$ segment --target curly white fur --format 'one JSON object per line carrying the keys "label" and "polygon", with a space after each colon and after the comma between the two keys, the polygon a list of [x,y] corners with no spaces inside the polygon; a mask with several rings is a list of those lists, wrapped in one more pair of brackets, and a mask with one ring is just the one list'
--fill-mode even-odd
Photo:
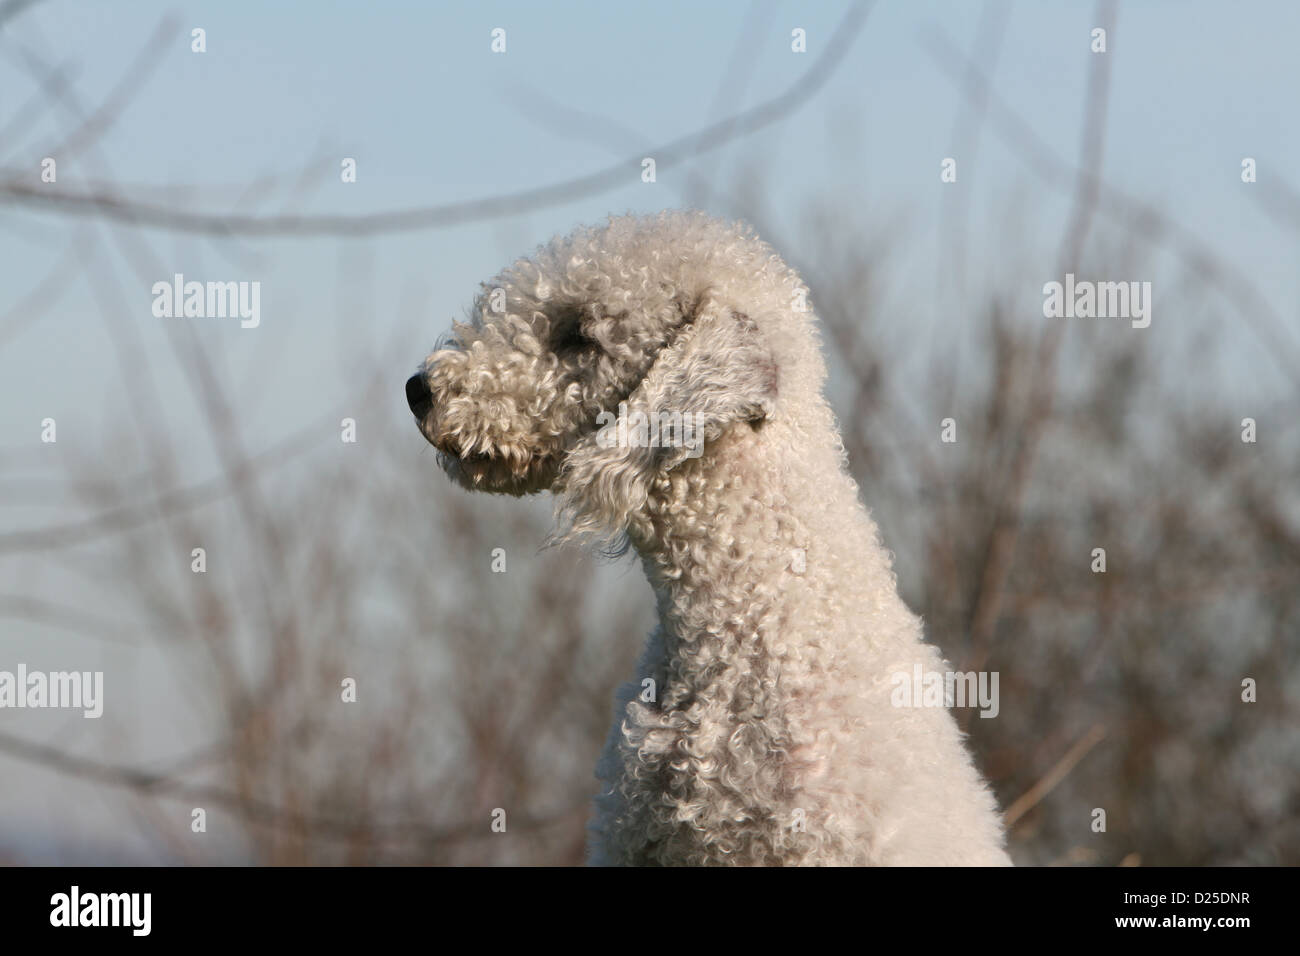
{"label": "curly white fur", "polygon": [[[548,489],[556,492],[563,536],[624,536],[638,552],[656,595],[659,619],[633,679],[618,691],[613,728],[597,769],[602,785],[592,826],[592,862],[630,864],[1007,864],[999,815],[945,708],[893,707],[891,675],[945,669],[898,594],[890,559],[849,475],[834,415],[822,395],[825,368],[806,290],[796,274],[747,228],[692,213],[666,213],[650,218],[623,217],[553,242],[483,286],[471,324],[457,326],[453,346],[435,351],[407,386],[420,426],[452,477],[468,487],[519,494]],[[650,415],[689,413],[703,426],[704,453],[598,440],[597,416],[620,405]]]}

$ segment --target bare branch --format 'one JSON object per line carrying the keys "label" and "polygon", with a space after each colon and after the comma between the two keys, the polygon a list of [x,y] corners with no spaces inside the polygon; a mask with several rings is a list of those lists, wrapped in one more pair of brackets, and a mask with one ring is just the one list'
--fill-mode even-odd
{"label": "bare branch", "polygon": [[1005,825],[1010,828],[1059,784],[1070,772],[1106,735],[1106,728],[1100,724],[1096,724],[1082,737],[1027,791],[1010,805],[1004,814]]}

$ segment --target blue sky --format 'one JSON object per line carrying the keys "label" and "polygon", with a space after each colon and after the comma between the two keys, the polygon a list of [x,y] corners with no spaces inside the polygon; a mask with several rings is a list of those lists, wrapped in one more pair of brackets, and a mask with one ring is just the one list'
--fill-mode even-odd
{"label": "blue sky", "polygon": [[[826,46],[845,5],[739,4],[624,4],[282,3],[101,4],[49,1],[18,16],[4,31],[10,54],[0,61],[0,117],[9,117],[32,93],[31,80],[15,67],[15,43],[75,69],[77,95],[91,108],[113,87],[164,16],[175,16],[176,31],[142,90],[93,151],[59,166],[60,183],[70,190],[86,179],[194,188],[185,195],[197,207],[221,212],[263,176],[287,180],[266,201],[245,198],[244,211],[370,212],[487,196],[566,179],[639,153],[603,127],[607,119],[647,144],[662,143],[785,90]],[[978,49],[981,3],[881,3],[826,89],[788,121],[702,157],[695,166],[722,184],[744,165],[762,165],[787,215],[813,195],[828,194],[865,210],[903,217],[920,246],[902,259],[896,280],[919,318],[933,320],[922,286],[943,251],[938,161],[956,152],[952,139],[967,104],[920,41],[936,28],[991,69],[996,87],[1042,139],[1071,161],[1077,156],[1093,14],[1091,3],[1010,4],[998,51]],[[1292,97],[1300,77],[1292,47],[1300,28],[1300,8],[1287,3],[1210,4],[1124,3],[1110,47],[1114,68],[1104,167],[1108,181],[1163,208],[1253,275],[1274,304],[1295,320],[1296,240],[1262,215],[1238,178],[1241,156],[1258,157],[1262,191],[1273,177],[1292,178],[1288,158],[1300,154]],[[671,171],[649,186],[630,162],[627,187],[562,206],[484,224],[404,234],[363,247],[330,240],[253,240],[240,250],[257,265],[230,263],[209,240],[159,233],[144,235],[167,269],[261,279],[268,318],[260,337],[291,333],[298,347],[370,347],[417,330],[407,305],[427,324],[440,327],[465,305],[477,281],[554,233],[613,211],[652,210],[682,202]],[[101,366],[86,346],[84,290],[76,289],[51,320],[23,332],[0,355],[13,397],[0,424],[15,429],[57,399],[70,374],[93,390]],[[1059,228],[1065,200],[1038,185],[1020,157],[984,130],[971,164],[958,156],[961,188],[970,190],[973,235],[996,230],[1013,195],[1032,204],[1045,235]],[[73,235],[65,224],[28,211],[6,212],[0,243],[14,281],[0,285],[0,307],[12,306],[27,291],[22,279],[44,275]],[[9,175],[36,175],[38,160],[74,126],[69,113],[56,107],[0,147]],[[381,291],[370,312],[333,327],[319,319],[337,297],[330,275],[365,258]],[[537,96],[603,118],[587,128],[562,130],[527,117]],[[1006,272],[1007,251],[984,241],[976,246],[989,272]],[[359,160],[358,183],[341,185],[336,162],[345,155]],[[808,54],[790,52],[790,30],[797,25],[808,33]],[[207,30],[207,53],[189,52],[189,29]],[[490,30],[507,30],[507,53],[490,53]],[[125,290],[134,307],[144,296],[133,277]],[[419,349],[437,334],[427,326]]]}
{"label": "blue sky", "polygon": [[[242,211],[370,212],[487,196],[562,180],[639,154],[627,141],[660,144],[784,91],[824,49],[845,5],[739,4],[171,3],[96,4],[49,0],[18,16],[5,29],[6,56],[0,59],[0,118],[11,118],[34,90],[17,64],[20,48],[75,69],[75,89],[85,108],[98,106],[165,16],[177,24],[143,87],[94,150],[59,165],[63,188],[105,178],[153,188],[141,195],[167,199],[163,187],[188,185],[182,200],[219,213],[243,196]],[[981,3],[881,3],[828,86],[785,122],[702,157],[693,167],[722,184],[750,164],[766,170],[778,216],[794,216],[810,196],[833,195],[850,208],[904,220],[909,247],[894,259],[893,292],[918,321],[941,333],[956,303],[937,311],[927,288],[945,253],[938,162],[956,151],[952,138],[968,105],[920,40],[936,29],[988,67],[999,92],[1050,146],[1072,161],[1077,154],[1094,16],[1091,3],[1010,4],[998,50],[980,48]],[[1300,76],[1292,45],[1300,30],[1300,7],[1287,3],[1212,4],[1124,3],[1109,47],[1115,61],[1103,166],[1108,181],[1166,210],[1251,274],[1277,309],[1296,322],[1297,246],[1246,194],[1293,175],[1288,158],[1300,154],[1292,97]],[[235,373],[275,391],[256,358],[293,345],[304,371],[364,351],[425,349],[467,302],[477,281],[556,232],[619,210],[647,211],[681,203],[679,170],[648,186],[630,161],[627,187],[546,210],[486,223],[404,234],[370,243],[275,238],[225,246],[182,234],[142,233],[161,266],[202,278],[261,279],[266,318],[255,342],[226,341]],[[69,290],[55,317],[25,325],[0,354],[9,397],[0,416],[8,441],[69,400],[70,379],[97,401],[113,392],[115,371],[100,361],[104,320],[89,317],[91,294],[81,286]],[[969,190],[972,236],[996,235],[1013,200],[1031,208],[1030,227],[1054,236],[1065,216],[1065,197],[1038,184],[1019,156],[984,129],[976,149],[958,158],[960,189]],[[0,308],[9,309],[48,271],[76,234],[68,224],[30,211],[6,210],[0,244],[11,280],[0,284]],[[54,107],[0,146],[7,175],[36,177],[39,160],[75,126],[67,110]],[[1024,249],[1008,249],[999,237],[975,241],[975,273],[1004,274]],[[350,271],[375,286],[357,306],[364,314],[339,315],[339,284]],[[562,129],[538,117],[537,97],[601,118]],[[152,335],[140,277],[124,273],[124,295],[146,340]],[[1276,388],[1267,354],[1245,341],[1240,359]],[[1260,183],[1244,187],[1238,165],[1245,154],[1260,161]],[[341,185],[336,166],[344,155],[358,159],[358,183]],[[189,31],[199,25],[207,32],[207,53],[191,53]],[[280,176],[270,196],[246,193],[249,182]],[[792,28],[807,30],[808,54],[790,52]],[[507,30],[506,54],[489,51],[491,29]],[[285,396],[306,383],[280,368]],[[1031,306],[1045,275],[1027,277]],[[716,212],[729,213],[724,195],[714,194]]]}

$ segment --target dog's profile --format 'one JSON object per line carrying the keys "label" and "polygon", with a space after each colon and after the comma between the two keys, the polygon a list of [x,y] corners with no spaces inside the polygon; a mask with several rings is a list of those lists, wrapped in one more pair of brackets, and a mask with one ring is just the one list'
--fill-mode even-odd
{"label": "dog's profile", "polygon": [[518,494],[549,490],[556,494],[562,537],[624,538],[638,552],[656,596],[659,619],[633,678],[617,694],[613,726],[598,768],[601,787],[592,828],[592,862],[619,864],[1008,864],[998,810],[945,707],[898,705],[898,675],[942,674],[947,668],[898,594],[890,559],[848,473],[836,421],[822,393],[825,369],[807,290],[794,272],[747,228],[692,213],[664,213],[651,218],[623,217],[555,240],[483,286],[470,323],[456,325],[452,344],[433,352],[406,385],[409,405],[450,476],[466,488]]}

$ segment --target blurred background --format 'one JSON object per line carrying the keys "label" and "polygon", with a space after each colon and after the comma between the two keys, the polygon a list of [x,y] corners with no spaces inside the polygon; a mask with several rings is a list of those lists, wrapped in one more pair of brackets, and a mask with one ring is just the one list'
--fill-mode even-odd
{"label": "blurred background", "polygon": [[[555,234],[615,213],[690,206],[749,221],[805,277],[821,322],[851,468],[895,558],[903,596],[956,667],[999,672],[997,719],[956,712],[1006,812],[1014,860],[1039,866],[1300,863],[1300,219],[1299,6],[1288,2],[852,3],[182,3],[5,0],[0,18],[0,669],[103,671],[103,718],[65,710],[0,710],[0,863],[579,864],[595,760],[611,715],[611,697],[652,624],[652,595],[636,561],[542,547],[551,503],[467,495],[446,481],[407,411],[402,384],[486,279]],[[1043,318],[1043,285],[1064,277],[1152,283],[1152,322]],[[180,273],[188,280],[260,282],[261,322],[154,316],[152,285]]]}

